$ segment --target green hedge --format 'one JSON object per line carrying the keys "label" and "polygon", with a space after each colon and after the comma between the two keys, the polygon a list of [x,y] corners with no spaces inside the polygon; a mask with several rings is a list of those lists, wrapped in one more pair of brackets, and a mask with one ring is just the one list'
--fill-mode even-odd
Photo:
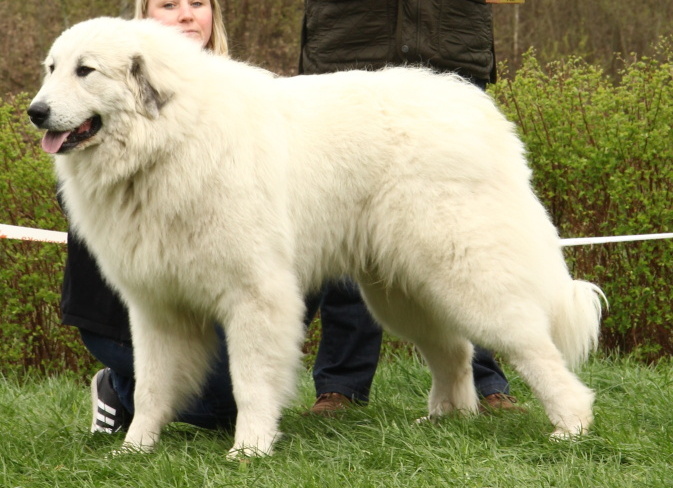
{"label": "green hedge", "polygon": [[[671,201],[673,162],[672,124],[673,114],[672,49],[662,41],[656,57],[625,62],[620,81],[612,81],[598,69],[575,58],[543,66],[529,53],[522,69],[490,90],[507,115],[517,123],[528,149],[536,190],[549,210],[563,237],[593,236],[671,232],[673,228],[673,208]],[[88,375],[94,363],[72,329],[60,326],[58,305],[65,250],[63,245],[2,240],[0,249],[0,371],[36,368],[45,371],[71,370]],[[648,361],[673,352],[673,337],[671,330],[673,291],[670,285],[673,262],[673,242],[665,240],[566,248],[567,259],[575,276],[600,283],[610,300],[611,308],[603,323],[603,347],[634,354]],[[0,100],[0,223],[61,230],[67,226],[55,200],[55,185],[50,158],[39,149],[39,133],[30,126],[25,115],[26,95]],[[315,348],[315,336],[309,348]]]}
{"label": "green hedge", "polygon": [[[513,79],[496,84],[492,92],[510,119],[516,122],[529,151],[529,159],[534,172],[534,185],[563,237],[601,236],[673,232],[673,146],[671,125],[673,121],[673,52],[670,43],[663,41],[657,46],[657,57],[626,60],[618,81],[612,81],[595,67],[573,58],[541,67],[531,53]],[[610,311],[604,321],[602,345],[608,349],[632,353],[646,360],[673,353],[672,314],[673,241],[661,240],[567,248],[566,257],[575,276],[594,281],[602,286],[610,301]]]}
{"label": "green hedge", "polygon": [[[76,329],[60,325],[59,300],[65,253],[65,245],[0,239],[0,372],[6,372],[33,369],[49,372],[67,369],[84,372],[94,362],[80,343]],[[40,135],[29,123],[25,111],[29,101],[25,95],[0,100],[0,223],[65,231],[67,225],[55,199],[55,181],[51,159],[40,148]]]}

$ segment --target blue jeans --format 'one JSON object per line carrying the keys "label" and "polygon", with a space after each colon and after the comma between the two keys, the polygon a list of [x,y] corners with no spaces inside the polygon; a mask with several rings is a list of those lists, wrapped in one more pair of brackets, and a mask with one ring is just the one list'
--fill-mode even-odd
{"label": "blue jeans", "polygon": [[370,389],[378,363],[382,339],[382,330],[374,321],[361,298],[358,287],[351,280],[344,280],[326,285],[320,295],[307,299],[307,318],[311,319],[320,308],[322,333],[313,372],[313,378],[317,395],[332,392],[343,394],[355,402],[366,404],[369,400]]}

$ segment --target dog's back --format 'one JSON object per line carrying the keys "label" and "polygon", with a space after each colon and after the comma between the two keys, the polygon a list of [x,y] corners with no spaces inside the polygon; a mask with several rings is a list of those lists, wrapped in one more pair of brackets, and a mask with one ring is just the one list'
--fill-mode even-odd
{"label": "dog's back", "polygon": [[[286,104],[283,115],[286,121],[281,132],[289,141],[289,191],[293,205],[302,208],[295,215],[305,219],[297,228],[313,227],[312,235],[324,235],[317,242],[332,242],[335,254],[371,259],[371,254],[363,250],[376,236],[371,235],[374,226],[361,216],[384,210],[394,199],[397,206],[422,202],[427,196],[442,193],[445,203],[472,198],[471,192],[487,190],[496,182],[500,184],[504,193],[529,188],[530,171],[523,155],[524,149],[511,124],[499,112],[488,95],[455,75],[438,75],[424,69],[391,68],[377,72],[355,71],[316,76],[277,79],[275,84],[280,93],[276,98]],[[311,250],[312,242],[298,238],[298,259],[318,253],[326,254],[324,249]],[[335,238],[336,233],[345,237]]]}

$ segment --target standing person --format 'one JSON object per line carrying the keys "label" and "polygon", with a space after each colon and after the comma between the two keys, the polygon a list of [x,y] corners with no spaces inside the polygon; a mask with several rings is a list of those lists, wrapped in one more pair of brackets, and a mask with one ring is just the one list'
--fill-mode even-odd
{"label": "standing person", "polygon": [[[84,244],[70,231],[68,237],[68,254],[64,276],[61,306],[64,324],[78,327],[85,346],[105,367],[94,376],[91,386],[93,416],[91,427],[92,432],[116,432],[129,426],[134,410],[133,404],[134,380],[133,357],[128,311],[115,292],[111,290],[100,273],[97,263]],[[135,18],[153,18],[165,24],[177,26],[182,32],[213,53],[226,56],[228,52],[226,35],[219,1],[171,0],[136,0]],[[215,327],[220,339],[217,363],[210,374],[201,396],[193,401],[191,406],[179,414],[178,420],[206,428],[233,428],[237,413],[231,382],[226,345],[220,327]]]}
{"label": "standing person", "polygon": [[[459,74],[484,90],[495,78],[495,63],[491,6],[475,0],[305,0],[305,13],[303,21],[299,73],[316,74],[355,69],[378,69],[392,65],[421,65],[440,71],[451,71]],[[310,412],[328,416],[354,403],[366,403],[378,361],[382,332],[374,323],[364,305],[355,283],[329,284],[324,291],[321,310],[323,315],[322,333],[314,373],[317,399]],[[482,399],[482,410],[495,408],[521,410],[514,405],[516,399],[509,395],[508,381],[489,351],[476,347],[473,365],[475,386]],[[350,327],[337,326],[332,318],[341,316],[348,319]]]}

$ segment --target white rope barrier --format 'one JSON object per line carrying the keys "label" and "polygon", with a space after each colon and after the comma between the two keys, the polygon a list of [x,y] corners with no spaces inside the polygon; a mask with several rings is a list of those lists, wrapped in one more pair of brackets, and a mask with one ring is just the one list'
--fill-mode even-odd
{"label": "white rope barrier", "polygon": [[673,233],[663,233],[659,234],[650,234],[634,235],[614,236],[598,237],[576,238],[571,238],[561,239],[561,246],[566,247],[570,246],[587,245],[621,242],[628,242],[649,240],[668,239],[673,238]]}
{"label": "white rope barrier", "polygon": [[67,243],[67,233],[55,231],[32,228],[1,224],[0,225],[0,239],[16,239],[21,240],[60,243]]}
{"label": "white rope barrier", "polygon": [[[67,243],[67,233],[55,231],[24,227],[0,224],[0,239],[12,239],[58,243]],[[662,233],[658,234],[627,235],[619,236],[592,237],[578,238],[568,238],[560,239],[560,246],[565,247],[600,244],[623,242],[628,242],[650,240],[669,239],[673,238],[673,233]]]}

